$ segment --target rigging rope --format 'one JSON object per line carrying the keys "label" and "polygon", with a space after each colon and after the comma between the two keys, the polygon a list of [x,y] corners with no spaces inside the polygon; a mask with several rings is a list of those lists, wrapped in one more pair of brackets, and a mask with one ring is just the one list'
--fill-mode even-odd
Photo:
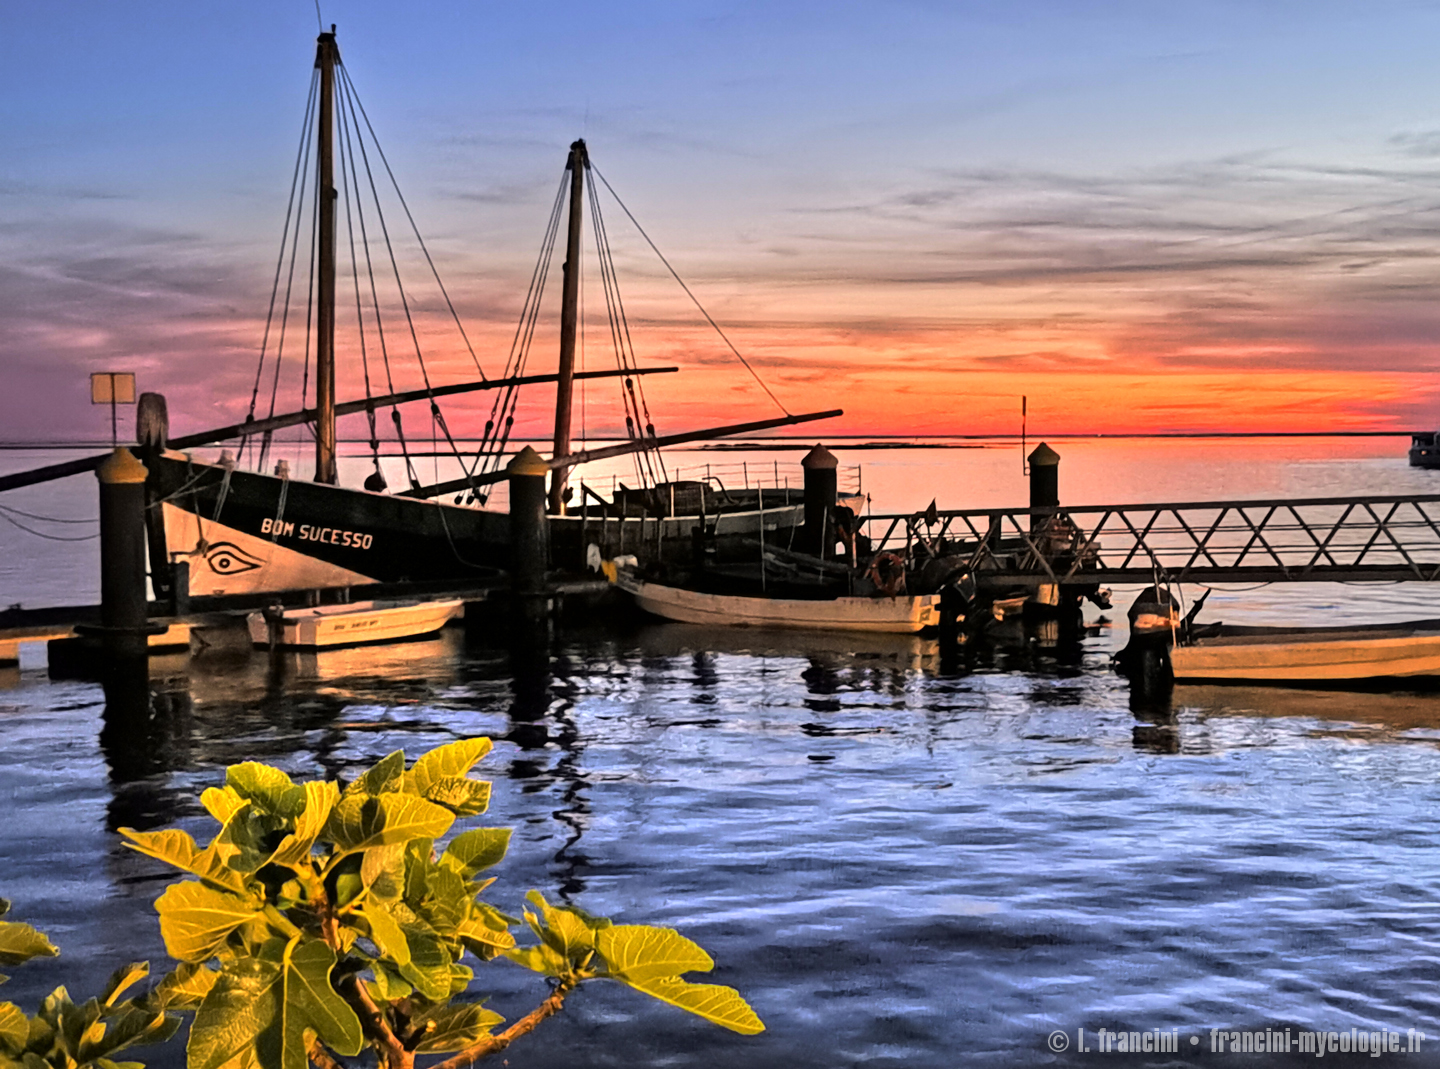
{"label": "rigging rope", "polygon": [[[609,326],[619,369],[631,373],[637,366],[632,338],[622,300],[612,252],[598,199],[592,192],[590,199],[592,229],[596,236],[597,253]],[[626,426],[631,439],[642,443],[646,447],[631,455],[636,475],[642,485],[655,485],[669,481],[664,468],[663,459],[654,443],[656,434],[641,383],[638,389],[634,375],[626,374],[622,382],[621,393],[626,413]]]}
{"label": "rigging rope", "polygon": [[304,116],[300,143],[298,147],[282,233],[282,239],[277,260],[270,301],[262,341],[261,350],[247,416],[250,421],[254,418],[273,318],[292,215],[296,201],[296,191],[302,171],[302,160],[308,159],[308,150],[310,127],[317,96],[319,74],[317,70],[312,75],[311,85]]}
{"label": "rigging rope", "polygon": [[[351,176],[353,165],[353,152],[346,152],[350,145],[348,117],[343,107],[339,109],[340,135],[338,142],[347,238],[349,244],[357,321],[357,329],[365,389],[365,396],[368,402],[373,396],[365,333],[365,322],[358,270],[358,259],[355,248],[352,211]],[[369,403],[365,409],[369,433],[369,440],[377,485],[383,489],[384,481],[379,459],[379,444],[374,405]],[[358,212],[359,204],[359,190],[357,182],[354,198]],[[367,480],[366,487],[371,488],[373,480]]]}
{"label": "rigging rope", "polygon": [[788,416],[793,415],[779,400],[706,310],[678,273],[661,252],[602,174],[592,164],[591,168],[670,273],[731,351],[775,404]]}
{"label": "rigging rope", "polygon": [[355,91],[343,64],[336,65],[356,107],[364,120],[374,145],[412,229],[416,239],[470,355],[482,380],[486,377],[437,269],[390,166],[358,95]]}

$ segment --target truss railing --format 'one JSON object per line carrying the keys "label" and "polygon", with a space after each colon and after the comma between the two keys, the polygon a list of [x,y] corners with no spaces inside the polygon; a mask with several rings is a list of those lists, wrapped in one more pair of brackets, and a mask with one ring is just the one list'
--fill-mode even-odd
{"label": "truss railing", "polygon": [[983,509],[865,516],[861,527],[876,551],[907,549],[921,555],[959,558],[975,573],[1022,582],[1146,582],[1158,574],[1179,582],[1440,580],[1440,495],[1136,504],[1026,509]]}

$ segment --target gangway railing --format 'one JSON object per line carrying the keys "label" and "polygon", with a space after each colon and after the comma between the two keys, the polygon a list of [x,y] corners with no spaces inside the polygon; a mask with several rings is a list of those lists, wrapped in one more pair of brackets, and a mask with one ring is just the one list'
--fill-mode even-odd
{"label": "gangway railing", "polygon": [[1150,582],[1156,575],[1173,582],[1364,581],[1435,581],[1440,578],[1440,495],[1275,499],[1014,509],[932,510],[920,513],[861,516],[861,529],[876,551],[907,549],[923,556],[958,558],[978,577],[1024,585],[1044,582],[1095,583]]}

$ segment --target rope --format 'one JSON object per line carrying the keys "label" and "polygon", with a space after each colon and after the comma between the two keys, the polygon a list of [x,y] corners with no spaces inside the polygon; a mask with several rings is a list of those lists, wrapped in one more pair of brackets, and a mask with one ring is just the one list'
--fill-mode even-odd
{"label": "rope", "polygon": [[604,185],[670,273],[731,351],[775,404],[788,416],[793,415],[779,400],[706,310],[678,273],[664,256],[599,170],[592,165],[591,169]]}
{"label": "rope", "polygon": [[[598,198],[592,195],[590,201],[593,228],[596,234],[597,249],[608,316],[618,364],[622,371],[633,371],[639,366],[634,354],[634,346],[622,300],[611,247]],[[653,444],[656,434],[644,392],[643,380],[638,386],[635,377],[627,375],[622,382],[622,398],[627,412],[626,425],[631,438],[645,444],[646,435]],[[643,485],[658,485],[669,480],[662,455],[657,446],[652,445],[632,455],[637,480]]]}
{"label": "rope", "polygon": [[0,512],[9,512],[30,519],[43,522],[62,524],[92,524],[98,522],[98,518],[86,519],[74,519],[51,517],[32,513],[16,508],[8,506],[0,506]]}
{"label": "rope", "polygon": [[[287,330],[295,267],[298,260],[298,241],[305,197],[303,180],[298,190],[294,192],[294,203],[301,208],[294,218],[294,230],[286,235],[290,240],[290,262],[287,277],[285,299],[282,308],[280,333],[277,344],[268,415],[274,416],[283,356],[283,349]],[[308,178],[308,168],[311,140],[307,137],[303,142],[299,172]],[[307,127],[313,117],[313,109],[318,91],[318,71],[312,81],[312,101],[306,116]],[[285,241],[282,236],[281,256],[283,257]],[[287,225],[291,216],[287,208]]]}
{"label": "rope", "polygon": [[65,542],[78,542],[92,540],[99,537],[99,531],[88,535],[74,536],[65,536],[49,534],[30,527],[8,515],[9,509],[0,509],[0,518],[26,532],[46,540]]}
{"label": "rope", "polygon": [[375,147],[407,218],[450,312],[482,381],[487,379],[431,256],[380,144],[363,106],[344,67],[341,63],[338,68],[360,114],[364,119]]}
{"label": "rope", "polygon": [[262,337],[262,345],[248,411],[248,418],[253,420],[257,403],[280,278],[283,266],[291,219],[296,200],[296,190],[302,170],[302,159],[308,159],[309,130],[317,95],[319,72],[312,73],[311,87],[305,110],[300,141],[297,152],[280,244],[265,328]]}
{"label": "rope", "polygon": [[[368,348],[366,344],[364,315],[358,271],[358,259],[355,249],[350,187],[353,167],[353,152],[347,152],[350,142],[348,116],[342,107],[339,114],[341,133],[339,142],[347,237],[350,249],[359,341],[366,398],[368,402],[373,396],[372,382],[368,361]],[[368,404],[366,410],[370,447],[375,471],[383,484],[379,455],[379,442],[374,405]],[[357,181],[355,199],[358,211],[359,190]]]}

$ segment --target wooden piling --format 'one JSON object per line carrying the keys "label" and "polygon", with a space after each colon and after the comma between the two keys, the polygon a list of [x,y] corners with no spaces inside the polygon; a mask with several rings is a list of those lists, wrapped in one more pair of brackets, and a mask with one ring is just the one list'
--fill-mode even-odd
{"label": "wooden piling", "polygon": [[[1059,507],[1058,484],[1058,467],[1061,456],[1042,441],[1028,457],[1030,475],[1029,508]],[[1031,516],[1030,529],[1036,529],[1043,518]]]}
{"label": "wooden piling", "polygon": [[511,543],[511,569],[512,590],[517,611],[527,619],[541,619],[547,616],[546,581],[549,554],[546,480],[550,470],[545,460],[531,446],[526,446],[506,467],[510,495],[509,516]]}
{"label": "wooden piling", "polygon": [[837,503],[838,483],[838,460],[821,444],[817,443],[802,461],[804,476],[804,549],[825,558],[834,546],[833,523]]}
{"label": "wooden piling", "polygon": [[97,469],[100,491],[101,591],[101,627],[120,638],[133,637],[135,648],[143,656],[147,618],[146,572],[145,485],[148,471],[128,448],[116,448],[112,456]]}

